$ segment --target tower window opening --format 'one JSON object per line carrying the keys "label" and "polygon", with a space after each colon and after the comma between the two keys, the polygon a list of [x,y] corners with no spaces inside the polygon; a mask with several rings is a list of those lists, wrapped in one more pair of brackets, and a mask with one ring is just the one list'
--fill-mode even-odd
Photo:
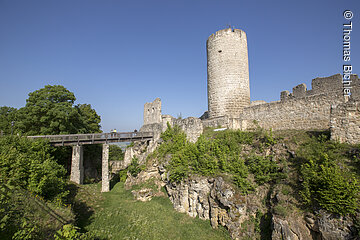
{"label": "tower window opening", "polygon": [[221,51],[223,50],[218,50],[219,53],[223,52]]}

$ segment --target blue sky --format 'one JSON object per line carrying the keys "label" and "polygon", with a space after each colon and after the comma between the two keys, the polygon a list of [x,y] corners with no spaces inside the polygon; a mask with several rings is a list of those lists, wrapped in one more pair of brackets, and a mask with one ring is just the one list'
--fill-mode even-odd
{"label": "blue sky", "polygon": [[248,38],[251,100],[277,101],[281,91],[288,90],[300,83],[304,83],[311,89],[311,79],[331,75],[342,72],[342,24],[347,23],[343,16],[343,11],[349,9],[354,13],[353,28],[351,35],[351,63],[354,73],[359,74],[360,62],[360,0],[325,0],[279,1],[257,0],[251,1],[209,0],[148,1],[92,0],[0,0],[0,106],[10,106],[19,108],[25,105],[28,93],[49,85],[61,84],[74,93],[77,98],[76,103],[89,103],[102,118],[102,128],[104,132],[116,127],[117,131],[130,131],[141,128],[144,103],[152,101],[157,97],[162,98],[163,114],[170,114],[176,117],[180,114],[184,117],[193,116],[199,117],[207,108],[206,41],[211,34],[225,27],[229,24],[246,32]]}

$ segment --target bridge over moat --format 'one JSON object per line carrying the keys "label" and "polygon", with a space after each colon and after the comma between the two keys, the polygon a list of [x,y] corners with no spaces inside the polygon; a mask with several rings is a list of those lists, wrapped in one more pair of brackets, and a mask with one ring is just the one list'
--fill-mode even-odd
{"label": "bridge over moat", "polygon": [[34,139],[48,139],[51,145],[56,146],[72,146],[72,157],[71,166],[70,181],[74,182],[78,184],[82,184],[84,178],[83,155],[83,145],[94,144],[103,144],[102,155],[102,192],[106,192],[110,191],[109,166],[109,143],[122,142],[145,141],[149,141],[153,139],[153,132],[116,132],[114,133],[103,133],[81,134],[55,135],[29,136],[27,138]]}

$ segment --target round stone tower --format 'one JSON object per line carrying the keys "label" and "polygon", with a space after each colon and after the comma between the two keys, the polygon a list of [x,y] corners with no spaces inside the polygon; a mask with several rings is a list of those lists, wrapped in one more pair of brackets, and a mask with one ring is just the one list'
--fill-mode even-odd
{"label": "round stone tower", "polygon": [[230,117],[238,118],[242,112],[243,108],[250,105],[249,71],[248,64],[248,57],[246,33],[239,29],[228,28],[218,31],[210,36],[207,41],[207,64],[208,86],[208,108],[209,118],[212,118],[226,115]]}

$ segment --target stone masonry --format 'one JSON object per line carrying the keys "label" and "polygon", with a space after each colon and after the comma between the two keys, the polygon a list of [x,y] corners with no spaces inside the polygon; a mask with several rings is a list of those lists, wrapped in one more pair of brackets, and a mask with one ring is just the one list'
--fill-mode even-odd
{"label": "stone masonry", "polygon": [[[332,76],[323,78],[317,78],[312,81],[312,90],[307,90],[306,84],[301,84],[293,88],[293,92],[283,91],[280,96],[281,101],[276,101],[269,103],[260,104],[244,108],[243,113],[239,117],[239,124],[241,129],[245,130],[253,128],[254,119],[262,128],[271,128],[275,130],[292,129],[330,129],[330,116],[331,106],[341,104],[347,100],[343,97],[342,78],[341,74],[337,74]],[[360,97],[356,93],[360,87],[360,81],[357,75],[352,75],[353,87],[354,92],[352,98],[354,101]]]}
{"label": "stone masonry", "polygon": [[73,146],[72,155],[71,170],[70,181],[74,182],[78,184],[83,184],[84,175],[83,158],[83,147],[78,145],[77,146]]}
{"label": "stone masonry", "polygon": [[158,98],[156,98],[153,102],[149,103],[145,103],[144,108],[144,125],[148,124],[159,123],[162,121],[161,112],[161,100]]}
{"label": "stone masonry", "polygon": [[209,37],[207,41],[207,61],[208,83],[208,99],[209,117],[211,118],[226,115],[232,117],[236,117],[241,113],[243,108],[250,105],[249,73],[248,62],[247,40],[245,32],[239,29],[235,29],[228,28],[219,31]]}
{"label": "stone masonry", "polygon": [[102,192],[108,192],[110,191],[110,187],[109,170],[109,144],[103,144],[102,157]]}
{"label": "stone masonry", "polygon": [[360,135],[360,101],[349,101],[349,102],[342,104],[337,105],[333,105],[331,109],[331,127],[330,125],[331,133],[331,138],[334,140],[338,140],[341,142],[348,142],[352,144],[359,143]]}
{"label": "stone masonry", "polygon": [[[71,181],[78,184],[83,184],[84,178],[83,152],[83,146],[81,145],[77,145],[72,147],[72,157],[71,168],[70,181]],[[109,166],[109,145],[107,144],[103,144],[102,159],[102,192],[106,192],[110,191],[110,187]]]}
{"label": "stone masonry", "polygon": [[[202,121],[204,127],[224,127],[234,129],[251,130],[259,126],[267,129],[280,130],[290,129],[319,130],[329,129],[337,132],[332,134],[333,137],[343,142],[356,143],[360,143],[360,125],[356,117],[358,112],[351,113],[349,109],[353,109],[347,104],[343,94],[342,77],[339,73],[329,77],[316,78],[312,80],[312,89],[307,89],[306,84],[300,84],[294,87],[292,93],[288,91],[281,92],[279,101],[275,101],[268,103],[264,101],[253,101],[250,106],[244,108],[242,113],[232,118],[227,115],[204,119]],[[352,104],[360,101],[360,78],[356,75],[351,75],[352,85],[352,91],[351,100]]]}
{"label": "stone masonry", "polygon": [[[161,133],[167,129],[167,125],[170,124],[170,126],[178,125],[187,135],[187,139],[191,142],[196,142],[197,138],[200,136],[203,131],[203,124],[199,118],[191,117],[184,119],[177,119],[169,115],[161,115],[161,100],[158,98],[151,103],[146,103],[144,106],[144,123],[140,130],[144,132],[154,132],[154,138],[153,142],[159,141]],[[156,106],[159,107],[158,112],[154,112],[154,115],[158,115],[160,112],[161,121],[155,122],[149,121],[149,119],[154,119],[154,117],[148,115],[147,110],[148,109]],[[158,116],[155,117],[158,119]]]}

